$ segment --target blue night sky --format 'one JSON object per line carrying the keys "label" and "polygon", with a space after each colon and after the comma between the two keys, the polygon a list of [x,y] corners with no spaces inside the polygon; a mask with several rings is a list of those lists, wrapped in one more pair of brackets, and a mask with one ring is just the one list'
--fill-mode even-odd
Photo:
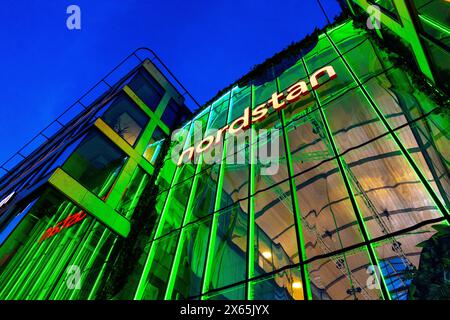
{"label": "blue night sky", "polygon": [[[98,0],[46,1],[2,0],[0,12],[0,37],[2,41],[0,53],[1,71],[0,75],[1,109],[0,126],[3,131],[0,152],[0,163],[6,159],[70,105],[134,49],[144,46],[152,48],[200,103],[206,102],[221,89],[249,71],[255,65],[283,49],[291,43],[300,40],[317,26],[321,27],[327,22],[315,0],[257,1],[190,1]],[[81,30],[68,30],[66,26],[66,7],[76,3],[81,9]],[[331,19],[341,11],[336,0],[321,0]]]}

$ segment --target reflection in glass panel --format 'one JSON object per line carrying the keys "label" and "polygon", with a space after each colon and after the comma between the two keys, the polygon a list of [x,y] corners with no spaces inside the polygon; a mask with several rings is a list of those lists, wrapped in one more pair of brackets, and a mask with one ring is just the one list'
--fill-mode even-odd
{"label": "reflection in glass panel", "polygon": [[272,80],[272,81],[264,83],[265,84],[257,85],[255,83],[254,92],[254,106],[256,107],[261,104],[266,102],[271,98],[272,94],[277,92],[277,89],[276,80]]}
{"label": "reflection in glass panel", "polygon": [[158,126],[154,131],[152,135],[152,137],[147,146],[145,150],[143,155],[145,159],[147,159],[151,164],[155,163],[161,150],[163,144],[167,136]]}
{"label": "reflection in glass panel", "polygon": [[225,160],[222,164],[224,167],[222,192],[220,208],[223,208],[236,202],[241,199],[247,198],[249,194],[249,149],[248,147],[240,150],[236,153],[232,153],[228,156],[229,147],[227,150],[227,156]]}
{"label": "reflection in glass panel", "polygon": [[344,160],[347,165],[347,171],[360,208],[371,236],[376,237],[406,228],[425,220],[437,218],[440,214],[429,195],[417,176],[392,140],[387,138],[381,138],[344,155]]}
{"label": "reflection in glass panel", "polygon": [[338,56],[335,50],[328,39],[325,35],[320,35],[317,43],[312,50],[307,53],[304,58],[308,67],[310,73],[311,73],[320,68],[328,64],[333,60],[337,58]]}
{"label": "reflection in glass panel", "polygon": [[151,264],[150,271],[145,282],[145,287],[142,298],[144,300],[162,300],[164,297],[170,272],[176,249],[177,242],[179,237],[179,231],[152,242],[154,253],[153,260]]}
{"label": "reflection in glass panel", "polygon": [[155,111],[164,94],[164,90],[160,84],[147,72],[144,70],[139,70],[132,80],[130,81],[128,85],[137,96],[153,111]]}
{"label": "reflection in glass panel", "polygon": [[303,289],[303,284],[301,278],[301,274],[299,268],[291,268],[278,273],[271,277],[260,280],[255,280],[250,284],[252,289],[253,300],[304,300]]}
{"label": "reflection in glass panel", "polygon": [[[0,281],[3,285],[0,289],[0,298],[6,299],[87,299],[94,289],[95,282],[101,278],[100,269],[107,261],[110,248],[117,237],[58,192],[51,188],[46,188],[40,193],[38,198],[29,203],[17,213],[22,212],[21,221],[11,221],[14,225],[11,230],[2,230],[1,239],[6,231],[8,235],[0,248]],[[81,282],[81,290],[71,290],[65,283],[57,280],[66,275],[66,269],[72,265],[76,265],[80,268]]]}
{"label": "reflection in glass panel", "polygon": [[[450,179],[448,171],[450,165],[446,159],[450,154],[450,141],[444,132],[437,130],[438,134],[434,135],[430,134],[432,121],[427,121],[434,115],[430,115],[427,119],[417,121],[408,126],[396,131],[397,135],[403,144],[409,151],[415,162],[431,184],[435,192],[446,205],[450,204],[449,195],[450,197]],[[436,138],[437,141],[432,140]]]}
{"label": "reflection in glass panel", "polygon": [[117,97],[111,104],[102,117],[103,120],[126,141],[133,146],[139,137],[142,131],[148,122],[149,118],[125,93],[120,93]]}
{"label": "reflection in glass panel", "polygon": [[[450,239],[448,235],[449,227],[443,224],[434,224],[425,226],[380,243],[376,244],[376,252],[379,258],[381,271],[385,279],[387,287],[391,294],[392,299],[399,300],[443,300],[448,299],[448,293],[446,293],[444,288],[448,288],[448,284],[445,278],[446,260],[449,254],[448,244]],[[436,290],[439,286],[440,290]]]}
{"label": "reflection in glass panel", "polygon": [[[371,97],[376,103],[378,107],[385,117],[392,128],[396,128],[406,123],[414,120],[422,115],[440,107],[428,96],[414,89],[405,73],[398,69],[393,69],[367,82],[365,86]],[[431,126],[441,126],[449,122],[444,116],[434,113],[427,117]]]}
{"label": "reflection in glass panel", "polygon": [[364,82],[371,77],[391,67],[392,65],[385,52],[376,48],[371,41],[367,40],[356,47],[352,49],[348,52],[344,54],[344,57],[349,64],[351,69],[356,75],[360,82]]}
{"label": "reflection in glass panel", "polygon": [[251,86],[246,86],[241,88],[237,86],[233,88],[232,92],[230,116],[229,115],[228,123],[230,123],[239,117],[243,116],[245,108],[251,107]]}
{"label": "reflection in glass panel", "polygon": [[[363,30],[355,28],[350,20],[349,22],[342,24],[335,28],[333,28],[331,32],[327,32],[333,42],[337,47],[339,51],[343,54],[357,47],[363,43],[368,41],[367,35]],[[363,57],[359,57],[359,60],[362,60]]]}
{"label": "reflection in glass panel", "polygon": [[309,277],[311,281],[311,289],[314,300],[377,300],[381,299],[381,291],[377,287],[375,282],[373,287],[368,288],[368,278],[370,274],[367,269],[372,265],[367,254],[366,250],[363,248],[340,255],[336,255],[329,258],[320,259],[313,262],[308,265]]}
{"label": "reflection in glass panel", "polygon": [[88,135],[75,151],[67,160],[61,168],[70,175],[90,191],[103,199],[106,198],[127,158],[122,151],[113,144],[108,141],[106,137],[95,131]]}
{"label": "reflection in glass panel", "polygon": [[255,195],[252,199],[254,202],[256,227],[255,225],[256,242],[255,246],[257,249],[255,260],[255,275],[267,273],[299,262],[296,231],[295,224],[295,219],[292,207],[292,200],[289,187],[289,183],[285,182]]}
{"label": "reflection in glass panel", "polygon": [[306,250],[307,257],[310,258],[317,255],[325,254],[359,243],[363,241],[349,197],[336,162],[334,161],[328,161],[301,174],[295,179],[298,201],[302,218],[302,229]]}
{"label": "reflection in glass panel", "polygon": [[[215,201],[219,170],[220,166],[216,164],[216,165],[207,166],[209,167],[196,175],[198,180],[194,195],[195,200],[192,207],[192,212],[191,221],[193,221],[204,216],[209,214],[213,212],[214,210]],[[189,223],[190,221],[186,221]]]}
{"label": "reflection in glass panel", "polygon": [[247,248],[248,218],[247,213],[248,201],[241,201],[217,214],[218,226],[216,238],[212,240],[215,245],[213,249],[211,264],[212,268],[209,289],[217,289],[246,279],[246,254]]}
{"label": "reflection in glass panel", "polygon": [[195,296],[200,295],[201,291],[202,279],[204,270],[207,246],[211,221],[211,216],[192,225],[186,226],[183,232],[179,243],[178,250],[181,250],[181,259],[177,270],[176,270],[176,278],[171,299],[186,299],[191,296]]}
{"label": "reflection in glass panel", "polygon": [[333,101],[352,88],[357,86],[355,81],[345,65],[340,59],[338,59],[333,61],[328,64],[317,66],[314,64],[307,64],[308,72],[311,74],[316,71],[323,67],[328,65],[332,66],[338,76],[334,79],[331,79],[325,75],[317,79],[320,85],[320,87],[315,90],[317,92],[321,105],[324,105],[330,101]]}
{"label": "reflection in glass panel", "polygon": [[350,148],[364,143],[381,135],[387,131],[363,95],[359,88],[344,95],[330,103],[325,108],[325,114],[338,149],[341,154]]}
{"label": "reflection in glass panel", "polygon": [[285,70],[279,77],[279,81],[280,91],[284,91],[295,83],[299,81],[303,80],[307,82],[305,79],[306,77],[306,72],[301,62],[302,61],[300,61],[290,68]]}
{"label": "reflection in glass panel", "polygon": [[330,159],[334,156],[331,146],[326,135],[324,126],[319,111],[316,110],[298,119],[287,121],[286,126],[286,130],[288,133],[289,147],[292,158],[293,166],[293,174],[295,175],[312,167],[317,165],[323,161]]}
{"label": "reflection in glass panel", "polygon": [[[257,138],[257,159],[256,159],[254,184],[255,192],[268,188],[277,183],[287,179],[289,175],[288,170],[286,152],[282,128],[269,128],[269,131],[259,131],[259,134]],[[280,125],[278,116],[275,112],[276,119],[279,125]]]}
{"label": "reflection in glass panel", "polygon": [[229,99],[224,99],[229,96],[227,94],[226,96],[213,104],[211,114],[208,125],[208,130],[212,130],[217,129],[217,130],[225,126],[227,122]]}

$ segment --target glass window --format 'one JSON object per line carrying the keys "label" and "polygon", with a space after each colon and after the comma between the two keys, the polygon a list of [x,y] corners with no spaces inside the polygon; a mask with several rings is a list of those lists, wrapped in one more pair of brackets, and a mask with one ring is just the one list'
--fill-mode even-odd
{"label": "glass window", "polygon": [[271,81],[260,85],[255,85],[254,90],[254,106],[256,107],[263,103],[264,103],[270,99],[273,93],[277,93],[277,90],[276,79]]}
{"label": "glass window", "polygon": [[221,164],[224,166],[222,194],[220,208],[223,208],[241,199],[247,198],[249,194],[249,149],[248,147],[228,156],[228,151],[225,161]]}
{"label": "glass window", "polygon": [[245,300],[246,296],[245,285],[241,284],[242,285],[237,285],[230,288],[225,289],[209,294],[205,294],[206,300]]}
{"label": "glass window", "polygon": [[153,260],[146,280],[145,287],[142,298],[144,300],[163,300],[165,295],[170,274],[172,264],[174,257],[179,236],[179,231],[172,234],[168,235],[151,243],[152,247],[154,251]]}
{"label": "glass window", "polygon": [[214,130],[212,129],[219,129],[226,125],[227,121],[228,114],[229,100],[229,94],[227,94],[217,101],[213,103],[210,119],[210,121],[209,119],[208,129]]}
{"label": "glass window", "polygon": [[161,117],[161,120],[171,129],[175,128],[175,126],[179,124],[184,122],[187,118],[187,114],[185,110],[181,107],[172,99],[170,99]]}
{"label": "glass window", "polygon": [[[283,134],[282,130],[277,128],[273,128],[268,131],[260,131],[260,132],[257,138],[257,145],[255,149],[257,153],[256,165],[254,166],[255,170],[255,192],[268,188],[275,184],[287,179],[289,175],[288,170],[286,152]],[[273,114],[276,118],[277,122],[279,122],[278,113]]]}
{"label": "glass window", "polygon": [[299,262],[299,255],[294,213],[292,207],[292,200],[288,181],[255,195],[252,199],[255,209],[255,247],[257,250],[255,260],[255,274],[258,275],[267,273]]}
{"label": "glass window", "polygon": [[187,299],[188,297],[200,295],[205,264],[207,244],[208,244],[211,221],[211,216],[192,225],[186,226],[182,233],[178,248],[177,250],[181,250],[180,261],[177,269],[175,270],[176,274],[176,278],[171,299]]}
{"label": "glass window", "polygon": [[334,154],[326,134],[324,126],[319,111],[317,110],[297,119],[296,117],[286,123],[286,131],[288,132],[289,146],[293,164],[293,170],[294,174],[304,171],[312,167],[317,165],[321,162],[333,158]]}
{"label": "glass window", "polygon": [[312,50],[311,50],[303,57],[309,70],[309,74],[320,68],[327,65],[332,61],[339,57],[338,56],[335,50],[328,39],[325,35],[321,35],[319,38],[317,43]]}
{"label": "glass window", "polygon": [[163,163],[159,173],[155,184],[159,186],[159,190],[162,191],[166,190],[169,188],[176,170],[176,165],[172,159],[171,160],[170,152],[165,159]]}
{"label": "glass window", "polygon": [[152,135],[152,137],[147,146],[145,150],[143,155],[145,159],[147,159],[151,164],[155,164],[156,161],[160,153],[163,144],[167,136],[159,127],[156,127]]}
{"label": "glass window", "polygon": [[195,200],[193,204],[192,210],[191,221],[195,220],[213,212],[214,210],[215,201],[218,178],[220,166],[216,164],[209,166],[204,170],[197,174],[198,181],[195,190],[194,196]]}
{"label": "glass window", "polygon": [[336,79],[330,79],[326,76],[322,77],[318,79],[320,86],[316,91],[322,106],[323,105],[330,101],[333,101],[348,91],[352,88],[356,87],[357,85],[344,63],[339,59],[337,59],[328,64],[322,65],[317,65],[315,62],[307,64],[308,72],[309,70],[310,75],[314,72],[325,66],[330,65],[333,67],[337,75]]}
{"label": "glass window", "polygon": [[327,258],[320,259],[313,262],[308,265],[309,275],[313,300],[377,300],[381,299],[381,290],[374,285],[374,288],[368,289],[367,282],[370,276],[369,268],[372,265],[370,261],[366,250],[364,248]]}
{"label": "glass window", "polygon": [[90,191],[100,197],[106,198],[127,158],[123,152],[111,143],[100,133],[94,131],[89,134],[66,161],[61,168],[65,171]]}
{"label": "glass window", "polygon": [[161,222],[162,226],[160,237],[161,236],[173,231],[173,230],[181,227],[182,221],[184,216],[187,203],[189,199],[192,182],[192,180],[190,179],[170,188],[169,197],[166,204]]}
{"label": "glass window", "polygon": [[391,138],[383,137],[359,148],[352,150],[344,155],[343,159],[347,165],[349,178],[353,186],[357,201],[362,213],[370,235],[374,237],[404,229],[426,220],[436,218],[441,216],[436,206],[417,176]]}
{"label": "glass window", "polygon": [[290,68],[285,70],[279,77],[279,81],[280,91],[284,91],[295,83],[301,80],[305,80],[306,76],[306,71],[305,71],[301,61],[296,64]]}
{"label": "glass window", "polygon": [[151,110],[155,111],[164,94],[164,90],[162,86],[149,74],[144,70],[139,70],[137,73],[129,83],[128,85],[132,90]]}
{"label": "glass window", "polygon": [[251,107],[251,86],[246,86],[241,88],[237,86],[233,88],[232,92],[230,116],[229,115],[228,123],[232,122],[239,117],[243,116],[245,108]]}
{"label": "glass window", "polygon": [[368,101],[363,95],[358,87],[357,89],[347,93],[325,106],[324,111],[338,149],[340,153],[378,137],[387,131],[370,105]]}
{"label": "glass window", "polygon": [[[445,261],[448,257],[448,245],[449,235],[445,236],[445,230],[449,228],[443,224],[437,224],[433,225],[428,225],[393,238],[389,241],[381,241],[374,246],[379,259],[381,272],[383,274],[387,287],[391,294],[392,299],[397,300],[447,300],[448,296],[444,288],[448,286],[445,279]],[[440,229],[442,232],[435,232]]]}
{"label": "glass window", "polygon": [[136,142],[149,120],[149,117],[124,93],[122,93],[113,101],[107,111],[103,114],[102,119],[128,143],[133,146]]}
{"label": "glass window", "polygon": [[212,240],[215,245],[213,249],[213,253],[211,257],[211,277],[209,285],[209,289],[216,289],[233,284],[246,279],[246,259],[248,224],[247,207],[248,201],[242,201],[235,204],[231,207],[217,214],[218,224],[216,236],[214,240]]}
{"label": "glass window", "polygon": [[295,179],[298,203],[302,218],[302,229],[306,252],[308,258],[318,255],[325,254],[359,243],[363,241],[352,205],[339,169],[335,160],[332,160],[306,170],[299,174]]}
{"label": "glass window", "polygon": [[123,215],[128,219],[130,219],[135,209],[138,204],[139,199],[141,195],[148,183],[150,178],[148,174],[143,170],[141,168],[137,167],[134,172],[129,183],[124,192],[121,199],[119,204],[116,209],[119,213]]}
{"label": "glass window", "polygon": [[[364,31],[360,29],[356,29],[351,21],[332,29],[328,34],[333,42],[338,48],[341,53],[343,54],[352,49],[355,48],[368,41],[367,35]],[[362,60],[362,57],[359,58]]]}

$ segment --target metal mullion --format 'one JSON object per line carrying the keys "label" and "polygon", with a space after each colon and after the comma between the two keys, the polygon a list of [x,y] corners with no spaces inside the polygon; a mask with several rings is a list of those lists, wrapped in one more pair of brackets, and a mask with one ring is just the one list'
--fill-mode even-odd
{"label": "metal mullion", "polygon": [[[370,242],[369,234],[363,221],[363,217],[359,208],[348,177],[344,167],[343,161],[339,153],[326,117],[317,94],[313,89],[312,93],[318,105],[318,109],[320,113],[328,139],[330,143],[335,157],[339,167],[339,170],[351,202],[360,230],[367,248],[370,260],[372,264],[378,267],[379,263],[372,245]],[[379,284],[384,298],[388,300],[392,299],[385,283],[384,276],[380,273],[379,277],[376,272],[376,278]],[[302,57],[302,62],[309,77],[309,71],[303,58]]]}
{"label": "metal mullion", "polygon": [[[253,300],[252,282],[248,280],[254,277],[255,267],[255,226],[254,197],[254,191],[255,187],[254,183],[254,179],[256,156],[255,144],[253,140],[256,138],[253,131],[253,123],[250,126],[250,143],[248,152],[249,156],[249,176],[248,199],[248,207],[247,211],[248,217],[247,228],[248,232],[247,241],[247,267],[245,287],[246,297],[247,300]],[[249,117],[252,118],[252,111],[254,107],[255,97],[254,98],[255,88],[253,84],[250,84],[251,88],[250,101],[250,110]]]}
{"label": "metal mullion", "polygon": [[[298,202],[296,191],[296,188],[293,176],[294,175],[292,155],[291,156],[289,141],[285,124],[285,115],[284,110],[281,110],[279,119],[280,118],[282,129],[283,139],[285,146],[285,151],[286,155],[288,172],[289,176],[289,184],[290,188],[292,205],[294,217],[294,223],[297,239],[297,246],[299,251],[300,273],[301,271],[303,296],[305,300],[312,300],[312,294],[310,286],[309,275],[307,269],[307,265],[303,263],[307,259],[303,236],[302,226],[301,222],[302,220],[300,208]],[[279,92],[280,85],[279,84],[279,78],[276,78],[277,91]]]}

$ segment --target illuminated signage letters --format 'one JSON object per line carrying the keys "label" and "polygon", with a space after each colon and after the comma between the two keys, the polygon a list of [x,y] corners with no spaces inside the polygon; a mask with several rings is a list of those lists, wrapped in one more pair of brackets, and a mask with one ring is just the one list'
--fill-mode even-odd
{"label": "illuminated signage letters", "polygon": [[39,243],[59,233],[64,229],[66,229],[72,226],[81,221],[86,217],[86,214],[83,210],[79,212],[69,216],[65,219],[59,222],[53,227],[48,228],[44,233],[39,240]]}
{"label": "illuminated signage letters", "polygon": [[[188,148],[181,153],[177,165],[179,166],[183,163],[183,159],[186,155],[190,162],[194,157],[194,153],[199,154],[209,149],[214,144],[220,143],[226,131],[232,135],[236,135],[250,127],[254,123],[263,120],[268,114],[268,107],[271,106],[274,110],[279,111],[285,108],[289,105],[296,102],[309,93],[308,87],[306,81],[299,81],[287,89],[285,94],[284,92],[279,93],[277,92],[273,93],[270,99],[264,103],[251,110],[250,107],[245,108],[243,115],[235,120],[231,123],[219,129],[215,135],[211,135],[206,137],[195,146]],[[332,66],[326,66],[314,72],[309,79],[312,91],[318,89],[321,85],[318,80],[326,74],[330,80],[337,78],[337,74]]]}

